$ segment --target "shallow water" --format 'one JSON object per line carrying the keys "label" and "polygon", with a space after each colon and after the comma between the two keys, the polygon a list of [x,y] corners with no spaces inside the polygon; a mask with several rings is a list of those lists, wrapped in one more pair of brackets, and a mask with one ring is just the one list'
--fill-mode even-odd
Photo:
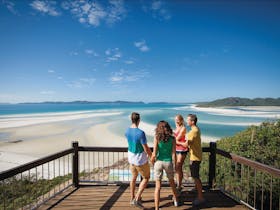
{"label": "shallow water", "polygon": [[[198,126],[200,127],[202,135],[210,137],[214,140],[227,136],[231,136],[251,125],[255,125],[267,120],[275,120],[277,116],[280,116],[280,110],[257,110],[249,110],[238,107],[237,108],[219,109],[205,109],[207,110],[194,108],[192,104],[168,104],[164,103],[148,104],[108,104],[103,104],[24,104],[0,105],[0,122],[23,123],[29,119],[40,119],[43,123],[45,118],[47,120],[51,116],[54,121],[62,114],[62,120],[60,117],[59,121],[70,118],[68,115],[73,116],[79,112],[82,116],[93,115],[97,113],[105,114],[110,113],[106,116],[98,116],[93,118],[74,119],[75,122],[79,121],[79,125],[87,127],[96,124],[113,122],[112,123],[109,129],[120,136],[123,136],[126,129],[130,124],[129,114],[134,111],[141,113],[141,122],[146,124],[151,128],[155,127],[158,121],[163,120],[168,121],[173,128],[175,127],[174,120],[175,115],[180,114],[185,118],[190,113],[196,114],[198,117]],[[8,137],[8,133],[5,133],[0,127],[0,142]],[[147,134],[149,141],[152,141],[152,136]],[[62,121],[62,123],[66,123],[70,121]],[[266,116],[273,116],[269,118]],[[114,115],[113,113],[119,113]]]}

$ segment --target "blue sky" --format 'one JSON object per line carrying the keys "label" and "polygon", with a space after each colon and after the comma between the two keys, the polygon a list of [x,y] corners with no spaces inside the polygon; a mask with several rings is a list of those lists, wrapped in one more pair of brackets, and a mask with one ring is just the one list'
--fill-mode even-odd
{"label": "blue sky", "polygon": [[253,98],[260,97],[279,97],[280,83],[280,1],[133,1],[112,0],[108,1],[72,1],[68,0],[56,1],[37,0],[33,1],[20,1],[0,0],[0,102],[13,102],[69,101],[78,100],[101,101],[127,100],[151,102],[155,101],[186,102],[206,101],[233,96]]}

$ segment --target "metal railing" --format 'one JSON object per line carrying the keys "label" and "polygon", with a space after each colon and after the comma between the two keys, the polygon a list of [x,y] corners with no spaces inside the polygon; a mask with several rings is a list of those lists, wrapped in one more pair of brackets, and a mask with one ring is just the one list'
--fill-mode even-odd
{"label": "metal railing", "polygon": [[72,185],[72,159],[73,149],[69,149],[46,157],[0,173],[0,209],[35,209]]}
{"label": "metal railing", "polygon": [[280,170],[251,160],[216,148],[217,159],[216,166],[216,176],[214,185],[218,188],[249,208],[262,210],[266,209],[273,210],[280,210]]}
{"label": "metal railing", "polygon": [[[55,196],[72,186],[77,188],[85,183],[98,184],[122,183],[129,182],[131,177],[127,160],[127,148],[89,147],[80,147],[77,142],[73,142],[72,148],[4,172],[0,173],[0,209],[35,209]],[[247,159],[224,151],[216,148],[216,143],[211,142],[209,147],[203,147],[203,159],[200,172],[201,177],[204,187],[213,188],[218,188],[232,197],[251,208],[260,209],[279,209],[280,170]],[[185,161],[184,174],[185,181],[189,176],[188,161],[188,156]],[[153,174],[151,174],[151,181],[153,181]],[[185,182],[184,185],[193,184]]]}
{"label": "metal railing", "polygon": [[[75,160],[78,164],[78,169],[77,169],[79,177],[74,179],[75,186],[85,183],[109,184],[114,183],[127,183],[132,180],[131,174],[129,168],[129,164],[127,160],[127,148],[121,147],[117,148],[99,147],[80,147],[77,143],[73,143],[74,151],[76,151],[76,160]],[[209,160],[207,162],[209,156],[210,148],[203,148],[204,156],[203,154],[204,162],[204,166],[202,171],[201,169],[201,177],[203,177],[202,181],[205,185],[212,184],[213,177],[212,173],[208,173]],[[185,167],[183,167],[184,179],[185,180],[184,185],[193,185],[193,181],[188,181],[190,177],[189,167],[188,166],[189,162],[186,157],[185,163]],[[154,182],[153,167],[150,163],[150,169],[151,173],[149,182]],[[163,182],[167,182],[168,180],[166,176],[163,176]],[[140,174],[137,180],[139,183],[141,176],[140,178]]]}

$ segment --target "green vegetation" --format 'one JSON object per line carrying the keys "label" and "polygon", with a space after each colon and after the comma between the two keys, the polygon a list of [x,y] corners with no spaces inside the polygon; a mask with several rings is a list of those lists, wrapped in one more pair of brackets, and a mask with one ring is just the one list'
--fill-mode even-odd
{"label": "green vegetation", "polygon": [[234,106],[280,106],[280,98],[257,98],[253,99],[245,98],[234,97],[231,97],[227,98],[215,100],[211,102],[205,102],[197,103],[198,105],[198,107],[215,107]]}
{"label": "green vegetation", "polygon": [[[256,194],[256,208],[261,210],[261,200],[263,194],[264,208],[269,208],[270,202],[270,190],[272,186],[272,209],[279,209],[280,183],[280,178],[274,177],[268,173],[253,169],[247,166],[235,163],[217,154],[217,160],[216,179],[217,185],[237,196],[251,205],[254,206],[254,194]],[[221,139],[217,143],[217,148],[233,153],[278,169],[280,168],[280,155],[279,151],[280,145],[280,120],[273,122],[265,122],[258,126],[252,126],[234,136]]]}
{"label": "green vegetation", "polygon": [[236,134],[236,135],[231,137],[227,137],[217,141],[217,148],[219,148],[241,156],[276,168],[280,168],[280,155],[279,151],[280,145],[280,120],[274,122],[265,122],[258,126],[252,126],[241,132]]}
{"label": "green vegetation", "polygon": [[13,177],[1,182],[0,189],[0,209],[18,209],[22,207],[29,206],[30,204],[30,207],[40,201],[42,201],[44,195],[46,199],[49,195],[48,194],[52,195],[54,193],[59,191],[59,185],[64,183],[68,181],[68,180],[72,178],[72,174],[64,176],[58,176],[51,180],[42,179],[36,180],[36,178],[33,174],[29,179],[29,176],[25,176],[21,178],[17,177]]}

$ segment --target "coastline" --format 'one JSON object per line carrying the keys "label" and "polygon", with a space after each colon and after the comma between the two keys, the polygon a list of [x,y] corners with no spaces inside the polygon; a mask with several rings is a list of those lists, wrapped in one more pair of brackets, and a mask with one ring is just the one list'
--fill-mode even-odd
{"label": "coastline", "polygon": [[[94,111],[80,111],[70,112],[29,114],[9,115],[2,115],[0,119],[0,172],[23,164],[72,147],[72,141],[78,141],[81,146],[118,147],[126,147],[127,143],[124,135],[125,129],[130,123],[129,119],[123,111],[117,110],[98,110]],[[241,116],[250,116],[254,117],[259,116],[265,120],[269,116],[273,118],[277,117],[280,118],[280,107],[240,107],[240,109],[220,108],[199,108],[192,104],[190,108],[191,110],[210,113],[214,115]],[[148,139],[148,145],[152,148],[153,142],[154,132],[156,125],[141,120],[139,128],[145,131]],[[247,126],[252,124],[256,125],[260,124],[252,121],[228,122],[205,120],[198,121],[203,124],[228,125],[228,126],[237,125]],[[202,132],[201,141],[206,143],[218,141],[221,137],[210,136],[206,135]],[[113,125],[118,125],[118,130],[111,129]]]}
{"label": "coastline", "polygon": [[[89,126],[78,126],[79,121],[71,121],[71,122],[66,120],[65,122],[47,122],[40,124],[36,124],[25,126],[9,128],[2,128],[0,131],[9,132],[11,140],[4,142],[0,142],[0,171],[4,171],[23,164],[27,163],[54,153],[62,151],[71,147],[73,141],[78,141],[81,146],[117,147],[127,147],[127,142],[124,136],[115,133],[110,130],[110,128],[114,123],[118,123],[118,121],[100,123]],[[139,128],[143,129],[147,136],[154,136],[154,132],[155,126],[149,123],[141,122]],[[208,136],[202,136],[202,142],[208,142],[217,140],[216,138]],[[148,146],[153,147],[153,142],[148,141]]]}
{"label": "coastline", "polygon": [[[125,139],[113,133],[109,130],[111,123],[100,124],[94,125],[88,128],[82,129],[78,129],[78,131],[68,132],[76,126],[69,126],[57,125],[48,123],[44,124],[32,126],[28,126],[21,128],[18,132],[18,128],[8,129],[12,134],[13,138],[24,137],[25,140],[14,142],[0,142],[0,171],[4,171],[17,166],[27,163],[54,153],[59,152],[72,147],[72,141],[78,141],[79,145],[86,146],[118,147],[127,145]],[[35,127],[36,129],[36,137],[30,133]],[[52,135],[45,135],[51,130]],[[108,141],[103,140],[108,138]]]}
{"label": "coastline", "polygon": [[272,118],[280,118],[280,107],[262,106],[246,106],[226,107],[199,107],[195,104],[193,104],[192,106],[191,104],[191,109],[198,111],[205,112],[209,114],[217,115],[241,117],[247,117]]}

